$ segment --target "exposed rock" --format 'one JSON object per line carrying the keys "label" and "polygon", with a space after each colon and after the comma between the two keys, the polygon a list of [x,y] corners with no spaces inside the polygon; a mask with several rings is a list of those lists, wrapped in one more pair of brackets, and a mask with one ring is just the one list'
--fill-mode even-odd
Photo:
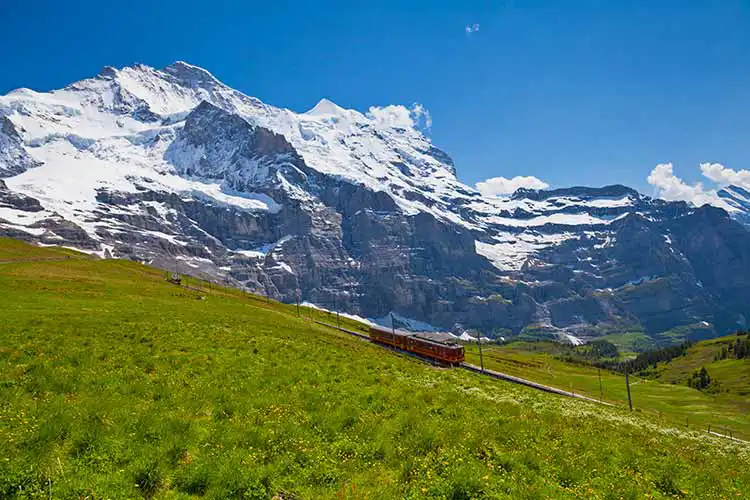
{"label": "exposed rock", "polygon": [[33,168],[40,165],[40,163],[31,158],[24,148],[23,142],[21,137],[13,123],[5,116],[0,116],[0,178],[14,176],[24,172],[29,168]]}

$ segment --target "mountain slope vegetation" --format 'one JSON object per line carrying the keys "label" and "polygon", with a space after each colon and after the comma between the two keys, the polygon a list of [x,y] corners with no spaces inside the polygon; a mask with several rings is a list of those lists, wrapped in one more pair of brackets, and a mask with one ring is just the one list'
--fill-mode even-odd
{"label": "mountain slope vegetation", "polygon": [[684,384],[698,371],[705,368],[713,383],[708,388],[710,392],[734,397],[739,400],[745,400],[747,411],[750,411],[750,401],[746,400],[750,392],[750,359],[747,355],[747,348],[750,344],[750,334],[746,332],[740,332],[735,334],[699,342],[692,345],[686,350],[684,354],[668,361],[655,364],[644,371],[646,375],[667,383]]}
{"label": "mountain slope vegetation", "polygon": [[640,414],[554,396],[459,370],[439,369],[311,322],[308,310],[298,318],[295,308],[233,290],[189,281],[190,289],[168,283],[162,271],[124,260],[94,260],[78,255],[60,259],[58,251],[27,247],[37,260],[23,259],[16,242],[0,240],[0,461],[0,497],[5,498],[359,498],[667,498],[714,498],[739,496],[750,489],[750,455],[747,445],[668,426]]}

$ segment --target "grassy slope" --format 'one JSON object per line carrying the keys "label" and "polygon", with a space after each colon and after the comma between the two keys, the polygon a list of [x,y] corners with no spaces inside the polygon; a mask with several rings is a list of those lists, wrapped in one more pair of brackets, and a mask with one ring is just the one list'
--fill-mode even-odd
{"label": "grassy slope", "polygon": [[0,262],[40,259],[86,258],[88,258],[88,255],[70,249],[59,247],[44,247],[32,246],[20,241],[7,238],[0,238]]}
{"label": "grassy slope", "polygon": [[[634,408],[672,425],[690,426],[695,429],[707,429],[710,423],[712,430],[735,435],[750,440],[750,402],[747,397],[734,394],[710,394],[693,389],[666,375],[659,380],[648,379],[631,376],[631,392]],[[555,358],[556,350],[547,346],[545,342],[531,343],[519,342],[500,346],[490,346],[484,349],[485,365],[489,368],[567,390],[571,390],[598,399],[600,395],[599,373],[596,368],[565,362]],[[624,376],[618,373],[601,370],[603,399],[623,407],[627,406],[627,393]],[[745,390],[750,389],[750,383],[742,379],[747,376],[739,368],[738,361],[734,360],[735,365],[724,372],[725,378],[738,385],[745,384]],[[479,365],[480,361],[476,345],[467,346],[467,361]],[[750,364],[745,360],[742,369],[747,370]],[[727,365],[725,360],[716,365]],[[684,371],[689,375],[693,369]]]}
{"label": "grassy slope", "polygon": [[738,338],[734,335],[698,342],[689,349],[686,355],[658,365],[654,375],[663,383],[684,384],[694,371],[704,366],[713,380],[718,383],[719,391],[711,396],[720,401],[735,405],[749,420],[750,410],[750,359],[733,359],[715,360],[716,355],[721,351],[722,347],[726,347]]}
{"label": "grassy slope", "polygon": [[686,355],[675,359],[667,363],[660,363],[657,368],[656,373],[660,379],[669,382],[685,383],[695,370],[705,366],[711,375],[720,383],[721,387],[727,391],[743,395],[750,393],[750,359],[739,360],[733,358],[716,361],[715,358],[722,348],[734,343],[738,337],[734,334],[724,337],[698,342],[689,349]]}
{"label": "grassy slope", "polygon": [[165,283],[163,273],[131,262],[73,259],[60,262],[28,262],[0,265],[0,498],[194,498],[265,498],[284,491],[284,498],[622,498],[661,497],[683,493],[693,498],[732,497],[750,489],[750,452],[745,445],[669,428],[644,417],[542,393],[458,370],[437,369],[296,317],[293,307],[271,304],[226,289],[196,293]]}

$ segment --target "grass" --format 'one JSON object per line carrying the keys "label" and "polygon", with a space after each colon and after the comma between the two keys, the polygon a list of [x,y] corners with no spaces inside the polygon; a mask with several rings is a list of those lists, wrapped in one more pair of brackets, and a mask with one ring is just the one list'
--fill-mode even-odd
{"label": "grass", "polygon": [[[659,363],[656,368],[649,370],[649,375],[657,380],[666,384],[674,384],[685,385],[692,373],[702,367],[706,368],[713,382],[711,390],[704,394],[725,406],[731,405],[738,409],[738,413],[746,420],[750,414],[750,360],[732,358],[717,360],[717,355],[723,347],[727,347],[737,339],[736,334],[723,337],[699,342],[695,344],[687,351],[686,355],[674,359],[669,362]],[[743,426],[742,433],[745,438],[750,437],[747,428]]]}
{"label": "grass", "polygon": [[608,341],[616,346],[621,353],[633,353],[642,352],[658,348],[657,343],[645,334],[641,332],[627,332],[625,333],[614,333],[601,337],[602,340]]}
{"label": "grass", "polygon": [[61,247],[46,247],[32,246],[21,241],[8,238],[0,238],[0,262],[37,259],[88,258],[88,255],[78,252],[74,250]]}
{"label": "grass", "polygon": [[438,369],[296,316],[296,308],[214,286],[197,292],[166,283],[163,272],[127,261],[72,259],[3,264],[0,274],[0,498],[272,498],[455,498],[735,498],[750,489],[750,450],[744,445],[672,427],[658,420],[543,393],[459,370]]}
{"label": "grass", "polygon": [[[746,397],[728,393],[711,394],[692,389],[676,378],[665,376],[663,381],[630,376],[631,392],[634,408],[668,424],[706,431],[711,424],[713,430],[750,440],[750,402]],[[501,346],[487,346],[483,348],[485,366],[490,369],[517,376],[598,399],[603,395],[603,400],[619,405],[624,409],[627,405],[627,391],[624,375],[601,369],[601,390],[598,369],[576,363],[569,363],[556,358],[558,350],[554,344],[545,342],[515,342]],[[731,380],[748,390],[747,374],[750,364],[745,360],[743,373],[738,365],[744,361],[726,360],[736,363],[724,372],[727,380]],[[480,361],[477,345],[468,345],[466,349],[467,362],[479,365]],[[685,381],[694,369],[685,368]],[[729,364],[723,361],[716,364]]]}
{"label": "grass", "polygon": [[668,363],[660,363],[655,371],[655,376],[661,380],[670,383],[685,383],[692,373],[703,366],[707,368],[712,378],[717,381],[721,390],[727,393],[743,396],[750,394],[750,360],[732,358],[715,360],[720,351],[736,341],[736,334],[699,342],[690,347],[685,356],[674,359]]}

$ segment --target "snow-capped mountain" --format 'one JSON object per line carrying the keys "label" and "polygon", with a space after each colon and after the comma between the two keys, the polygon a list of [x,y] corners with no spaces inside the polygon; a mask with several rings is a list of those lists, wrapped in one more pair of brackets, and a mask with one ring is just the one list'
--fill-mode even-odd
{"label": "snow-capped mountain", "polygon": [[723,201],[727,203],[729,212],[732,217],[750,227],[750,191],[739,186],[731,185],[721,189],[716,193]]}
{"label": "snow-capped mountain", "polygon": [[[588,338],[623,329],[657,335],[679,326],[711,334],[743,325],[750,308],[740,296],[750,290],[750,233],[719,209],[651,199],[623,186],[536,191],[520,190],[509,198],[488,198],[459,181],[451,158],[432,144],[419,128],[420,110],[397,106],[373,107],[366,113],[344,109],[325,99],[304,114],[270,106],[224,85],[207,71],[180,61],[160,70],[141,65],[119,69],[107,67],[98,75],[46,94],[19,88],[0,99],[0,234],[51,244],[69,245],[102,255],[138,259],[171,269],[179,261],[185,270],[221,278],[283,300],[294,300],[298,288],[304,300],[370,317],[381,317],[390,311],[446,328],[458,324],[497,333],[544,332],[552,335]],[[729,187],[723,196],[739,213],[748,213],[748,192]]]}

